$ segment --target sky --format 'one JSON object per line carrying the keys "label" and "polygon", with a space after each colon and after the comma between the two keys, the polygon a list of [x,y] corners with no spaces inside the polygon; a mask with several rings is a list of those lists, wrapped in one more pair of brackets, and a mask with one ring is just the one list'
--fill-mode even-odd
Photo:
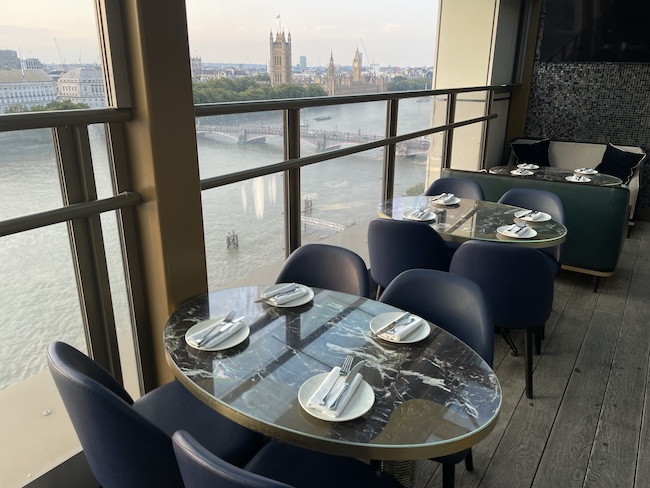
{"label": "sky", "polygon": [[[215,0],[186,0],[191,56],[201,56],[203,62],[266,64],[269,56],[269,34],[280,29],[292,36],[292,62],[297,65],[301,56],[306,56],[308,66],[327,66],[331,53],[336,64],[351,65],[357,47],[363,55],[363,64],[377,63],[381,66],[432,66],[434,52],[437,0],[408,0],[401,2],[382,0],[331,0],[324,2],[277,0],[273,2],[258,0],[219,1]],[[99,63],[92,0],[0,0],[0,48],[19,51],[22,58],[35,57],[46,63]]]}

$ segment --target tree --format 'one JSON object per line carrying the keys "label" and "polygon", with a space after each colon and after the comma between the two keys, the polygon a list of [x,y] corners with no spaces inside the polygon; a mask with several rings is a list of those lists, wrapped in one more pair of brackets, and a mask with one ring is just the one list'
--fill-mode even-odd
{"label": "tree", "polygon": [[290,84],[283,84],[271,87],[269,83],[270,78],[266,74],[233,79],[223,78],[213,79],[203,82],[197,82],[193,83],[194,103],[211,103],[258,100],[264,100],[326,96],[326,92],[319,85],[309,85],[305,86]]}

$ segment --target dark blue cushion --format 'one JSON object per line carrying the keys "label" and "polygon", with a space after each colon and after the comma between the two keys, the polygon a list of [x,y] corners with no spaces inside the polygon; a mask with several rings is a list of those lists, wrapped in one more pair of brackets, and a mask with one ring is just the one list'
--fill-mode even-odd
{"label": "dark blue cushion", "polygon": [[546,139],[535,143],[512,143],[511,147],[519,163],[533,163],[539,166],[550,166],[548,155],[548,151],[550,143],[550,139]]}
{"label": "dark blue cushion", "polygon": [[643,154],[639,154],[626,151],[617,148],[611,144],[608,144],[600,164],[595,169],[599,172],[620,178],[624,184],[629,184],[631,178],[634,170],[640,163],[644,156]]}

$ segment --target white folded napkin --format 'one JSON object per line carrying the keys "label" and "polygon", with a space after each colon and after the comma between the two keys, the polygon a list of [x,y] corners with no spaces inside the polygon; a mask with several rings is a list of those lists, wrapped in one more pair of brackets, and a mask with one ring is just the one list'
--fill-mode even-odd
{"label": "white folded napkin", "polygon": [[[335,367],[330,372],[308,401],[308,407],[315,409],[330,417],[335,418],[339,416],[349,402],[363,380],[361,373],[356,374],[348,388],[343,393],[338,401],[335,409],[331,409],[331,405],[343,388],[347,377],[339,375],[340,367]],[[329,391],[328,400],[325,405],[319,405],[319,403],[327,393]],[[334,384],[333,389],[329,388]]]}
{"label": "white folded napkin", "polygon": [[281,293],[295,289],[298,285],[295,283],[289,283],[284,286],[278,287],[273,286],[266,289],[262,292],[260,296],[265,299],[275,295]]}
{"label": "white folded napkin", "polygon": [[423,213],[421,210],[415,210],[409,214],[408,218],[411,220],[430,220],[432,216],[432,214],[429,210],[425,210]]}
{"label": "white folded napkin", "polygon": [[[214,337],[210,339],[206,342],[202,342],[199,347],[206,348],[211,348],[216,346],[227,339],[233,335],[246,325],[242,321],[238,321],[233,324],[227,329],[219,333]],[[216,327],[223,327],[227,324],[222,324]],[[191,337],[190,340],[194,340]]]}
{"label": "white folded napkin", "polygon": [[290,293],[266,300],[271,304],[278,305],[282,305],[297,299],[307,294],[308,290],[302,287],[298,287],[298,290],[292,293]]}
{"label": "white folded napkin", "polygon": [[410,334],[419,328],[423,324],[423,319],[418,317],[412,317],[413,320],[411,320],[405,324],[400,325],[396,326],[394,331],[389,333],[388,331],[380,334],[379,337],[392,341],[400,341],[406,338]]}
{"label": "white folded napkin", "polygon": [[444,203],[446,204],[451,202],[455,199],[455,195],[452,193],[443,193],[439,195],[432,197],[432,201],[436,203]]}

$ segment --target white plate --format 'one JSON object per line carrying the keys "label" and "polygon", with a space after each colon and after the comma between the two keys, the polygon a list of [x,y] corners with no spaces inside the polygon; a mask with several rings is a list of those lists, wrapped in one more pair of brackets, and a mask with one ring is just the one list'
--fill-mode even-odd
{"label": "white plate", "polygon": [[301,385],[298,395],[298,399],[301,406],[307,413],[319,419],[332,422],[341,422],[355,419],[367,413],[373,406],[375,399],[375,395],[371,386],[363,379],[357,389],[349,400],[346,406],[337,417],[331,417],[319,410],[308,407],[309,400],[329,374],[329,372],[324,372],[310,378]]}
{"label": "white plate", "polygon": [[526,227],[526,230],[521,231],[517,234],[508,230],[512,228],[512,224],[508,225],[501,226],[497,228],[497,233],[507,237],[521,239],[532,238],[537,235],[537,231],[536,231],[530,227]]}
{"label": "white plate", "polygon": [[524,221],[531,222],[544,222],[550,220],[551,220],[551,216],[548,214],[544,212],[539,212],[537,213],[541,215],[536,219],[531,219],[530,214],[522,217],[521,215],[529,211],[527,210],[522,210],[514,213],[514,216]]}
{"label": "white plate", "polygon": [[518,170],[512,170],[511,169],[510,174],[517,176],[529,176],[534,174],[533,171],[527,170],[522,170],[524,171]]}
{"label": "white plate", "polygon": [[577,180],[574,174],[570,176],[566,176],[565,179],[572,182],[585,183],[591,182],[591,178],[584,176],[582,181]]}
{"label": "white plate", "polygon": [[[418,342],[428,337],[431,331],[429,323],[425,320],[422,320],[422,325],[415,330],[405,338],[399,341],[393,341],[380,336],[379,338],[386,341],[401,344],[408,344]],[[404,312],[388,312],[375,316],[370,322],[370,330],[374,333],[398,317]]]}
{"label": "white plate", "polygon": [[523,169],[530,170],[534,170],[539,169],[539,166],[537,164],[529,163],[521,163],[516,165],[518,166],[516,167]]}
{"label": "white plate", "polygon": [[460,203],[460,198],[459,198],[455,196],[447,202],[446,203],[442,201],[442,199],[439,200],[431,199],[429,201],[430,204],[441,205],[449,206],[450,205],[455,205],[459,203]]}
{"label": "white plate", "polygon": [[223,341],[220,342],[211,347],[203,347],[198,345],[190,339],[191,336],[221,321],[223,319],[212,319],[200,322],[192,326],[185,334],[185,339],[188,345],[195,349],[205,351],[219,351],[231,348],[236,346],[243,342],[250,334],[250,330],[249,326],[245,324],[236,332]]}
{"label": "white plate", "polygon": [[587,169],[579,170],[574,170],[574,173],[577,173],[583,175],[594,175],[600,173],[596,170],[591,168],[585,168]]}
{"label": "white plate", "polygon": [[[280,308],[288,308],[300,306],[308,303],[314,298],[314,293],[312,289],[306,285],[296,284],[296,287],[299,287],[304,290],[308,290],[306,294],[300,297],[288,302],[279,305],[267,300],[265,300],[266,303],[272,306]],[[280,289],[290,284],[291,283],[277,283],[279,284],[272,285],[268,287],[263,290],[262,295],[267,294],[272,294],[273,290]]]}
{"label": "white plate", "polygon": [[421,222],[431,222],[436,220],[436,215],[433,211],[429,211],[430,217],[426,219],[418,218],[414,218],[410,215],[415,211],[413,210],[409,210],[403,214],[403,218],[410,221]]}

